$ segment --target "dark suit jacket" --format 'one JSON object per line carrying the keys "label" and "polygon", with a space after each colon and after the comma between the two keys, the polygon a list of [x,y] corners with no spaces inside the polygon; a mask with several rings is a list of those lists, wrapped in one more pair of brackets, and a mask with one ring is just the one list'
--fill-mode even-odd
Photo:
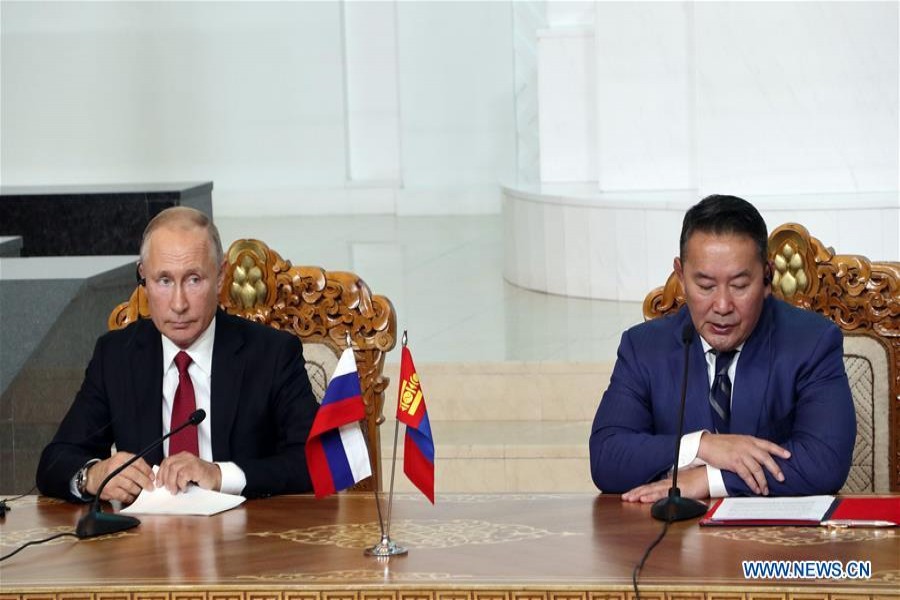
{"label": "dark suit jacket", "polygon": [[[243,494],[250,497],[274,494],[304,492],[312,489],[305,459],[305,443],[318,407],[305,370],[301,344],[295,336],[218,311],[216,318],[211,381],[211,440],[214,461],[233,461],[244,471],[247,481]],[[111,443],[119,450],[137,453],[162,435],[162,336],[148,318],[104,335],[98,340],[81,388],[51,443],[43,450],[36,476],[41,493],[75,501],[69,489],[71,477],[91,458],[109,458]],[[161,446],[147,456],[149,465],[159,464],[163,458]]]}
{"label": "dark suit jacket", "polygon": [[[788,460],[776,458],[786,478],[780,483],[766,471],[770,495],[804,495],[836,492],[844,483],[849,472],[856,432],[855,411],[843,363],[842,334],[838,328],[824,317],[768,297],[755,330],[746,341],[738,360],[732,399],[731,433],[751,435],[773,441],[793,453]],[[684,363],[683,328],[690,318],[686,306],[675,315],[637,325],[623,334],[610,384],[601,401],[594,420],[590,441],[591,470],[594,482],[604,492],[621,493],[639,485],[665,477],[673,465]],[[707,398],[710,385],[702,346],[696,333],[690,352],[684,431],[715,430]],[[723,470],[723,477],[729,495],[749,495],[753,494],[736,473]]]}

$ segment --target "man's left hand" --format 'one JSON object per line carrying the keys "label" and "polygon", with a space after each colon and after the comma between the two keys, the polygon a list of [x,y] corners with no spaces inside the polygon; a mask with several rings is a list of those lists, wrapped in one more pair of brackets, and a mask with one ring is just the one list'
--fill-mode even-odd
{"label": "man's left hand", "polygon": [[[709,497],[709,488],[706,467],[698,467],[679,471],[679,487],[682,497],[699,499]],[[637,486],[622,495],[622,500],[628,502],[651,503],[668,496],[668,492],[672,485],[672,478]]]}
{"label": "man's left hand", "polygon": [[192,482],[205,489],[219,491],[221,487],[221,470],[217,464],[205,461],[188,452],[181,452],[175,455],[165,458],[161,464],[156,477],[156,484],[158,488],[164,486],[173,494],[183,490]]}

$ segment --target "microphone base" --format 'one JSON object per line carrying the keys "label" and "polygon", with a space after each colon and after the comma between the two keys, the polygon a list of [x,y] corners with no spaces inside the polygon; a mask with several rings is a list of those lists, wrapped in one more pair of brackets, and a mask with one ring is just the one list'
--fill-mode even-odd
{"label": "microphone base", "polygon": [[139,525],[140,521],[136,518],[127,515],[111,514],[98,511],[91,511],[84,515],[79,521],[76,528],[76,534],[79,539],[83,539],[88,538],[115,533],[133,528]]}
{"label": "microphone base", "polygon": [[707,505],[697,500],[688,498],[681,497],[679,488],[673,488],[669,490],[669,497],[656,501],[651,508],[651,515],[658,520],[671,522],[692,519],[703,516],[708,510]]}

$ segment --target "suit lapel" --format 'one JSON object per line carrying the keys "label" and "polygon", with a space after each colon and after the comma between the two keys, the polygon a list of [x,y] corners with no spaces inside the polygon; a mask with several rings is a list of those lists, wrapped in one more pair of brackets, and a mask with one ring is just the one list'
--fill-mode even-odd
{"label": "suit lapel", "polygon": [[231,317],[219,310],[216,320],[216,328],[212,361],[211,392],[211,435],[213,459],[217,461],[231,461],[231,451],[229,442],[237,408],[244,366],[244,362],[240,356],[239,351],[244,342],[242,332],[235,327]]}
{"label": "suit lapel", "polygon": [[708,398],[710,386],[707,363],[703,347],[698,334],[695,333],[695,338],[690,353],[690,368],[688,386],[688,395],[686,400],[685,433],[703,430],[713,431],[715,430]]}
{"label": "suit lapel", "polygon": [[[134,417],[138,430],[137,446],[133,449],[121,448],[135,452],[151,444],[162,435],[162,348],[160,334],[149,320],[136,323],[137,329],[131,343],[134,345],[130,363],[132,389],[131,394],[135,401],[134,408],[135,412]],[[150,452],[146,459],[150,465],[159,464],[163,457],[161,446]]]}
{"label": "suit lapel", "polygon": [[[703,429],[713,430],[713,425],[708,403],[709,383],[706,362],[699,336],[695,331],[689,354],[689,369],[685,405],[684,432],[688,433]],[[674,334],[677,340],[676,345],[677,349],[669,361],[674,403],[675,427],[673,431],[677,431],[677,420],[679,415],[684,363],[684,346],[681,339],[683,328],[690,316],[685,307],[683,318],[678,319]]]}
{"label": "suit lapel", "polygon": [[756,435],[761,412],[766,402],[766,395],[769,378],[769,368],[772,358],[773,300],[770,296],[766,301],[759,322],[745,344],[739,356],[732,395],[731,433]]}

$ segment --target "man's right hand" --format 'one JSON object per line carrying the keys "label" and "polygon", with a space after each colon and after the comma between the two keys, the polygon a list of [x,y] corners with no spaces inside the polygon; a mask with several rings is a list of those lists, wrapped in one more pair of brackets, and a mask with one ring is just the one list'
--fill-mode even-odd
{"label": "man's right hand", "polygon": [[697,456],[713,467],[734,472],[740,477],[755,494],[768,495],[768,485],[764,470],[768,470],[779,482],[784,481],[784,476],[774,457],[789,459],[791,455],[789,451],[769,441],[748,435],[726,434],[714,434],[706,432],[702,435]]}
{"label": "man's right hand", "polygon": [[[154,489],[152,468],[142,459],[138,460],[115,477],[106,485],[101,495],[101,500],[117,500],[127,503],[133,502],[142,489]],[[133,454],[126,452],[118,452],[108,459],[100,461],[90,466],[87,472],[86,484],[85,488],[88,494],[95,495],[103,480],[114,470],[132,458]]]}

